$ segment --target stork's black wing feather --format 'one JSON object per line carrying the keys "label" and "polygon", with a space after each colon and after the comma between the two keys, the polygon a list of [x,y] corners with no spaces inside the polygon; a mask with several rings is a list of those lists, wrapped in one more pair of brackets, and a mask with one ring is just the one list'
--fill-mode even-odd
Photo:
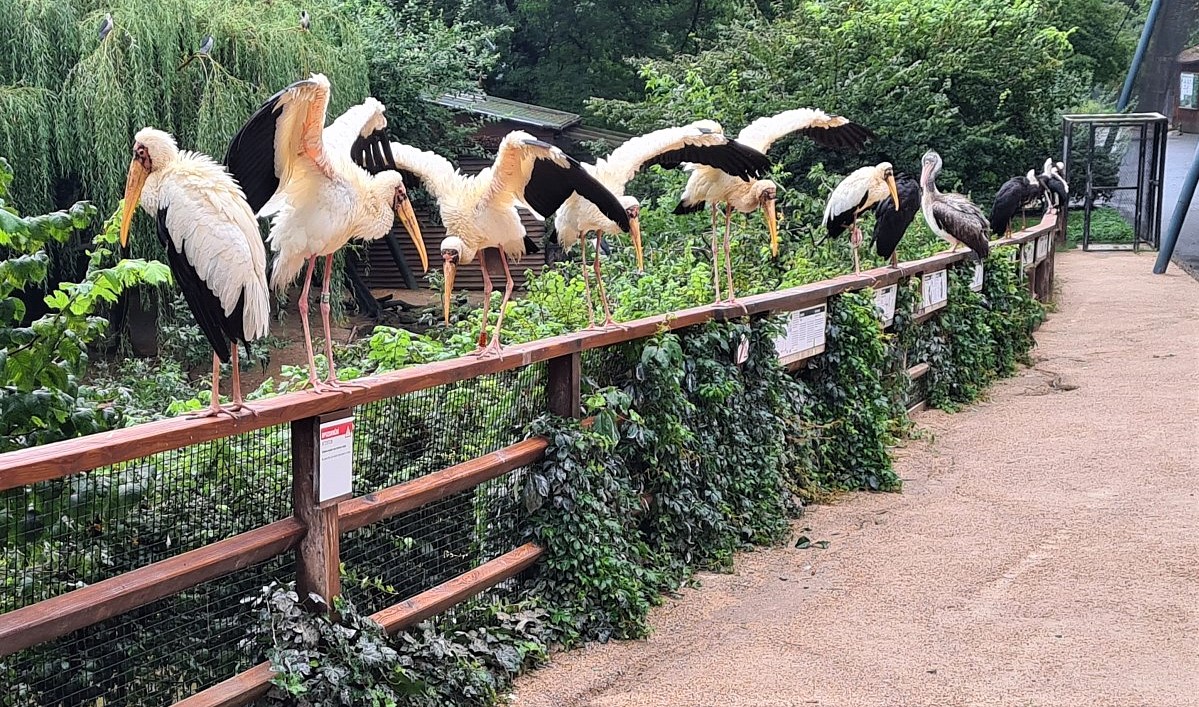
{"label": "stork's black wing feather", "polygon": [[243,325],[244,291],[231,315],[225,315],[218,297],[200,277],[193,264],[188,261],[186,255],[176,249],[166,224],[167,208],[160,208],[157,214],[157,236],[167,252],[169,265],[175,280],[179,285],[191,312],[221,362],[229,362],[231,355],[229,341],[245,341]]}
{"label": "stork's black wing feather", "polygon": [[851,121],[843,125],[834,127],[823,127],[813,126],[797,131],[823,147],[837,149],[860,150],[868,140],[872,139],[876,136],[872,131],[864,126]]}
{"label": "stork's black wing feather", "polygon": [[524,189],[524,200],[534,211],[547,218],[560,207],[574,193],[596,205],[605,216],[614,222],[626,233],[630,228],[629,217],[617,197],[585,170],[578,161],[566,154],[567,166],[563,167],[549,159],[536,159],[530,178]]}
{"label": "stork's black wing feather", "polygon": [[706,208],[706,201],[701,201],[691,204],[687,204],[681,201],[676,206],[672,213],[676,215],[690,214],[700,212]]}
{"label": "stork's black wing feather", "polygon": [[847,229],[851,227],[854,222],[856,216],[863,207],[869,197],[869,192],[864,192],[858,203],[852,208],[837,214],[833,214],[826,226],[829,237],[835,238]]}
{"label": "stork's black wing feather", "polygon": [[1025,201],[1025,188],[1027,181],[1025,177],[1015,177],[1003,183],[995,195],[989,219],[990,228],[995,234],[1004,235],[1008,228],[1012,219],[1021,208]]}
{"label": "stork's black wing feather", "polygon": [[880,257],[887,259],[891,257],[921,207],[922,190],[917,180],[909,175],[901,174],[896,177],[896,186],[900,204],[898,211],[890,198],[881,200],[874,208],[876,223],[874,233],[876,252]]}
{"label": "stork's black wing feather", "polygon": [[252,210],[257,214],[278,189],[280,180],[275,168],[275,142],[278,117],[282,110],[279,100],[283,94],[298,84],[293,84],[272,96],[254,113],[231,139],[224,161],[227,169],[241,187]]}
{"label": "stork's black wing feather", "polygon": [[988,236],[989,220],[978,207],[961,194],[940,194],[932,203],[933,216],[937,226],[971,249],[981,258],[987,256],[990,251]]}
{"label": "stork's black wing feather", "polygon": [[645,166],[657,164],[667,168],[676,168],[684,163],[701,164],[716,168],[728,174],[746,180],[761,177],[770,172],[771,164],[767,156],[751,147],[730,139],[726,144],[709,146],[693,145],[685,145],[681,148],[664,152],[645,162]]}
{"label": "stork's black wing feather", "polygon": [[1065,208],[1068,204],[1069,194],[1066,186],[1058,177],[1048,177],[1048,189],[1054,196],[1054,205],[1059,208]]}

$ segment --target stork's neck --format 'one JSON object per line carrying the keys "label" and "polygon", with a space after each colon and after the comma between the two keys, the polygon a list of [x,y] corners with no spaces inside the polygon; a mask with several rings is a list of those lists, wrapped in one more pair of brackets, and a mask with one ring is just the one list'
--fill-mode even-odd
{"label": "stork's neck", "polygon": [[923,192],[930,195],[939,195],[940,192],[936,184],[936,179],[939,174],[940,169],[936,169],[930,172],[925,184],[922,185]]}

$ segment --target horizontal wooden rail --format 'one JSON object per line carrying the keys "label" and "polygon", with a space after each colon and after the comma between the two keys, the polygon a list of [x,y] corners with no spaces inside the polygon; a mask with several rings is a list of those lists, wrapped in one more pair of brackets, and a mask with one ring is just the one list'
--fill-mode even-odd
{"label": "horizontal wooden rail", "polygon": [[205,582],[276,556],[292,548],[304,534],[304,527],[297,519],[289,518],[235,536],[122,574],[28,606],[0,615],[0,657],[59,637],[158,600],[181,592]]}
{"label": "horizontal wooden rail", "polygon": [[[370,617],[382,626],[387,633],[394,633],[437,614],[518,574],[534,564],[544,551],[536,544],[528,543],[455,578],[404,601],[375,613]],[[263,663],[177,703],[174,707],[237,707],[248,704],[268,692],[273,674],[268,663]]]}
{"label": "horizontal wooden rail", "polygon": [[922,363],[919,363],[907,369],[907,374],[910,380],[915,380],[920,378],[927,374],[930,369],[930,364],[926,362]]}
{"label": "horizontal wooden rail", "polygon": [[[0,491],[81,472],[169,450],[277,425],[467,379],[513,369],[578,352],[640,339],[662,331],[682,328],[714,320],[728,320],[748,315],[799,309],[844,292],[889,284],[908,276],[942,268],[972,257],[968,251],[954,252],[947,251],[923,260],[901,263],[898,268],[883,267],[789,289],[746,297],[735,303],[708,305],[626,322],[619,328],[582,331],[507,347],[500,356],[482,357],[470,355],[444,361],[419,365],[357,381],[362,387],[343,392],[297,392],[254,402],[258,415],[230,418],[223,416],[201,419],[175,418],[0,454]],[[1057,223],[1048,217],[1038,225],[992,243],[992,248],[1023,243],[1055,230]]]}

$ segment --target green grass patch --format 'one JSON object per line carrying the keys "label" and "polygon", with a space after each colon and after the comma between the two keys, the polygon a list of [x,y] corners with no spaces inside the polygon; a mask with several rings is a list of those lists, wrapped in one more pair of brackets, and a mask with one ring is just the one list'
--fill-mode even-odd
{"label": "green grass patch", "polygon": [[[1093,209],[1091,216],[1090,243],[1114,244],[1132,243],[1134,238],[1134,230],[1117,209],[1108,207]],[[1084,212],[1079,211],[1070,215],[1067,231],[1067,241],[1070,247],[1074,247],[1082,243],[1085,218]]]}

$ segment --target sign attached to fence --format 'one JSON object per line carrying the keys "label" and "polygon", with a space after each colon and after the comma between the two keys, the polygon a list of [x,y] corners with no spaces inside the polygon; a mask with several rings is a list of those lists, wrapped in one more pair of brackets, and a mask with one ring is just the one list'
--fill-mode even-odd
{"label": "sign attached to fence", "polygon": [[1021,260],[1022,268],[1026,268],[1030,267],[1034,264],[1036,256],[1035,249],[1035,244],[1030,242],[1026,242],[1021,245]]}
{"label": "sign attached to fence", "polygon": [[898,288],[898,284],[892,284],[875,290],[874,294],[875,298],[875,305],[879,315],[883,328],[891,326],[894,322]]}
{"label": "sign attached to fence", "polygon": [[983,264],[981,260],[975,262],[972,278],[970,284],[970,289],[974,291],[980,291],[983,289],[985,272]]}
{"label": "sign attached to fence", "polygon": [[827,303],[792,312],[787,321],[785,333],[774,341],[781,363],[785,365],[814,356],[825,350],[825,333],[827,318]]}
{"label": "sign attached to fence", "polygon": [[1046,258],[1049,252],[1050,242],[1050,235],[1046,234],[1039,237],[1036,242],[1035,255],[1035,260],[1038,262]]}
{"label": "sign attached to fence", "polygon": [[922,274],[921,291],[921,301],[919,309],[914,314],[923,315],[946,306],[948,293],[947,270],[940,270],[929,273]]}
{"label": "sign attached to fence", "polygon": [[735,361],[736,365],[742,365],[748,360],[750,351],[750,341],[748,337],[743,334],[736,350]]}
{"label": "sign attached to fence", "polygon": [[352,494],[353,439],[354,419],[353,416],[322,422],[319,428],[319,463],[316,482],[318,505],[341,499]]}

